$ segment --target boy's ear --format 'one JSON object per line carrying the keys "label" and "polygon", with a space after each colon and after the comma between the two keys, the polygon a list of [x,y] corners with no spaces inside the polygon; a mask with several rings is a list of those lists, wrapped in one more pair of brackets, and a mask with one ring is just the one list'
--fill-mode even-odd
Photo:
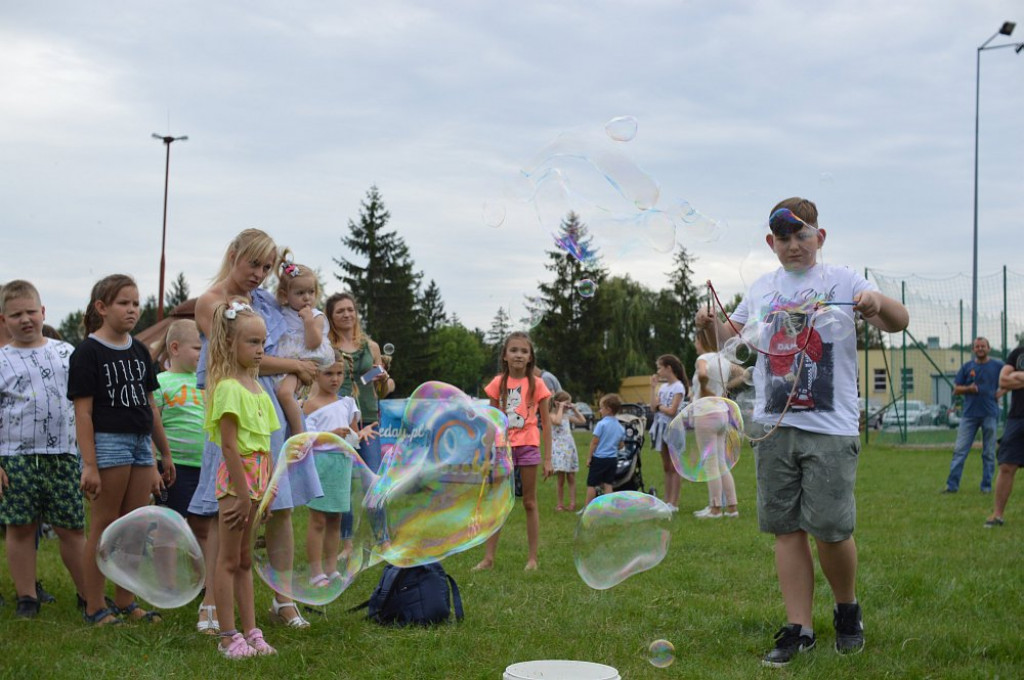
{"label": "boy's ear", "polygon": [[818,236],[818,248],[822,247],[826,239],[826,231],[822,228],[817,228]]}
{"label": "boy's ear", "polygon": [[770,249],[774,250],[774,233],[768,233],[765,240]]}

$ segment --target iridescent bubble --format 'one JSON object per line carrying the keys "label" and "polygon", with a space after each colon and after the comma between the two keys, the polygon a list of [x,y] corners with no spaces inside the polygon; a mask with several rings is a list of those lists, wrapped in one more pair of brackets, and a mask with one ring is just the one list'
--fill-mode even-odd
{"label": "iridescent bubble", "polygon": [[507,209],[504,202],[496,200],[489,200],[484,203],[483,208],[483,220],[486,225],[493,228],[501,227],[505,222],[507,213]]}
{"label": "iridescent bubble", "polygon": [[597,283],[587,277],[576,282],[576,289],[580,296],[584,298],[591,298],[596,294],[597,288]]}
{"label": "iridescent bubble", "polygon": [[373,535],[373,555],[396,566],[405,567],[434,562],[481,544],[503,525],[513,505],[513,466],[506,438],[504,417],[489,407],[476,407],[467,395],[451,385],[434,381],[419,386],[408,399],[400,430],[405,432],[382,462],[380,477],[367,494],[364,503]]}
{"label": "iridescent bubble", "polygon": [[395,353],[395,348],[394,344],[390,343],[385,343],[381,349],[383,355],[387,356],[391,356]]}
{"label": "iridescent bubble", "polygon": [[605,131],[608,137],[615,141],[622,142],[628,142],[635,138],[638,127],[638,123],[636,118],[632,116],[616,116],[605,123]]}
{"label": "iridescent bubble", "polygon": [[634,491],[622,491],[599,496],[584,509],[576,527],[574,545],[574,560],[578,574],[589,587],[600,590],[611,588],[629,577],[657,566],[667,554],[670,537],[668,528],[672,515],[671,507],[654,496]]}
{"label": "iridescent bubble", "polygon": [[[373,565],[371,533],[365,526],[368,518],[362,510],[364,491],[375,483],[376,477],[365,464],[348,441],[330,432],[307,432],[289,438],[283,445],[266,493],[258,506],[257,523],[252,532],[252,569],[275,593],[307,604],[321,606],[332,602],[351,584],[359,572]],[[325,495],[288,511],[268,512],[278,490],[308,467],[315,468]],[[338,541],[343,513],[351,513],[353,525],[351,542]]]}
{"label": "iridescent bubble", "polygon": [[[618,150],[584,135],[565,133],[543,149],[522,173],[539,187],[553,181],[563,187],[572,209],[588,218],[594,209],[620,214],[629,210],[646,210],[654,207],[660,194],[658,184],[629,158]],[[563,211],[558,218],[559,222],[567,211]]]}
{"label": "iridescent bubble", "polygon": [[821,334],[828,341],[835,342],[848,338],[856,332],[856,327],[854,317],[851,311],[852,303],[839,304],[824,302],[815,307],[812,319],[813,328]]}
{"label": "iridescent bubble", "polygon": [[[743,421],[739,406],[732,400],[720,397],[704,397],[694,401],[679,412],[668,426],[666,439],[673,466],[682,477],[695,482],[703,482],[720,478],[726,472],[732,469],[739,460],[742,441]],[[688,449],[677,445],[688,430],[693,432],[696,445]]]}
{"label": "iridescent bubble", "polygon": [[113,521],[102,533],[97,548],[96,558],[99,569],[110,580],[158,607],[167,608],[180,607],[192,601],[203,587],[205,578],[204,560],[197,540],[183,517],[165,506],[142,506]]}
{"label": "iridescent bubble", "polygon": [[756,351],[744,340],[742,336],[734,336],[727,339],[722,345],[720,352],[722,356],[732,363],[740,365],[744,365],[753,359]]}
{"label": "iridescent bubble", "polygon": [[526,296],[525,315],[518,321],[528,330],[533,328],[540,324],[544,317],[546,309],[542,299],[538,297]]}
{"label": "iridescent bubble", "polygon": [[680,200],[664,212],[678,221],[677,238],[682,242],[690,243],[695,242],[709,243],[718,240],[728,227],[726,223],[710,217],[699,211],[686,200]]}
{"label": "iridescent bubble", "polygon": [[658,639],[651,643],[648,650],[648,659],[651,664],[658,668],[666,668],[674,662],[675,658],[675,652],[674,645],[669,641],[662,639]]}

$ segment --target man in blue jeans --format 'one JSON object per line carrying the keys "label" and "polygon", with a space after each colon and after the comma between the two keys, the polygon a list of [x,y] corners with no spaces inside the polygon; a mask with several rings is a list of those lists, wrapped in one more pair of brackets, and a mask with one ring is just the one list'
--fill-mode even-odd
{"label": "man in blue jeans", "polygon": [[990,493],[995,466],[995,442],[999,410],[998,399],[1006,392],[999,388],[999,375],[1004,362],[989,357],[990,345],[986,338],[978,337],[973,344],[974,359],[965,363],[956,375],[954,382],[954,394],[964,396],[964,404],[949,473],[943,493],[957,493],[964,465],[980,427],[982,431],[983,446],[982,453],[982,475],[980,488],[982,493]]}

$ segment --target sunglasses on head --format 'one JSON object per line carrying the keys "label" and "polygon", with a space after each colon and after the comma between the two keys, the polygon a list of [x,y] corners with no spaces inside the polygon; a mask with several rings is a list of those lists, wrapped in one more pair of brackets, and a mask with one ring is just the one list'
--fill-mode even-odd
{"label": "sunglasses on head", "polygon": [[782,208],[773,212],[769,219],[769,226],[772,232],[779,235],[790,235],[800,231],[805,227],[816,229],[812,225],[808,224],[789,209]]}

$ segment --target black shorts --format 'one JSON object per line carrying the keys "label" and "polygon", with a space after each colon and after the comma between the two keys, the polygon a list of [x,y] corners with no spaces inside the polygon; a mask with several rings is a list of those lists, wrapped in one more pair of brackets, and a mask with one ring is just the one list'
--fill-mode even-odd
{"label": "black shorts", "polygon": [[613,485],[617,466],[617,457],[603,458],[594,457],[591,461],[589,468],[587,479],[587,486],[592,487],[596,487],[603,484]]}
{"label": "black shorts", "polygon": [[158,504],[164,505],[177,512],[184,517],[189,517],[188,508],[198,484],[201,468],[181,465],[175,465],[176,477],[174,484],[166,488],[167,496],[166,501],[158,500]]}
{"label": "black shorts", "polygon": [[1009,464],[1019,466],[1024,466],[1024,419],[1007,419],[997,453],[997,460],[999,464]]}

